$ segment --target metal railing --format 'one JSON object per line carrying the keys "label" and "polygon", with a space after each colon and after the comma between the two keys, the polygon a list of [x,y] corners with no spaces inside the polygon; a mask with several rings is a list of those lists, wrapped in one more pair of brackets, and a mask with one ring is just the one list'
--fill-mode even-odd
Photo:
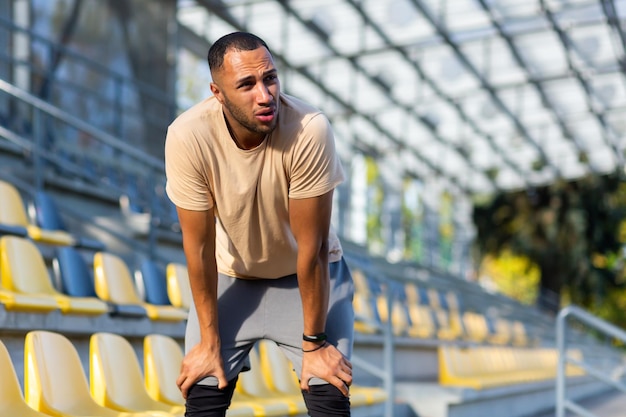
{"label": "metal railing", "polygon": [[384,413],[383,417],[394,417],[395,391],[395,384],[394,371],[395,353],[394,338],[391,320],[392,313],[393,295],[391,291],[387,291],[387,312],[389,320],[382,326],[383,346],[383,366],[379,367],[358,356],[353,354],[351,360],[353,364],[368,373],[380,379],[383,383],[383,387],[387,395],[387,397],[384,408]]}
{"label": "metal railing", "polygon": [[[112,121],[101,128],[120,138],[124,136],[124,127],[133,119],[141,120],[143,124],[147,124],[165,132],[169,120],[173,119],[178,111],[176,99],[155,87],[140,80],[117,72],[99,62],[90,59],[82,54],[55,42],[27,28],[18,25],[4,17],[0,17],[0,29],[5,30],[11,36],[26,36],[31,44],[41,45],[48,56],[60,55],[69,63],[101,80],[102,85],[111,85],[111,94],[96,90],[86,85],[77,84],[70,79],[62,79],[55,77],[44,68],[35,66],[31,62],[18,59],[0,50],[0,63],[7,64],[10,72],[15,68],[27,69],[31,76],[48,81],[50,91],[54,88],[61,90],[66,94],[72,92],[79,96],[86,97],[112,112]],[[136,106],[130,105],[127,96],[129,91],[136,91],[139,95],[147,97],[151,103],[159,105],[161,109],[169,114],[169,118],[157,117],[152,117]]]}
{"label": "metal railing", "polygon": [[576,306],[568,306],[560,311],[557,317],[556,332],[558,355],[558,361],[556,385],[556,417],[565,417],[565,411],[571,411],[583,417],[598,417],[580,405],[568,399],[566,391],[566,367],[568,363],[583,369],[586,373],[626,394],[626,385],[620,381],[619,375],[609,376],[604,370],[592,365],[589,361],[581,360],[567,355],[567,342],[568,318],[573,318],[582,324],[600,333],[626,343],[626,332],[619,328],[595,316]]}
{"label": "metal railing", "polygon": [[[17,105],[26,106],[31,115],[32,125],[32,131],[28,139],[3,127],[0,131],[0,136],[27,152],[32,160],[34,177],[33,181],[35,189],[43,189],[46,179],[45,167],[49,165],[79,178],[85,175],[84,170],[69,161],[64,160],[45,146],[46,129],[47,123],[61,123],[87,135],[92,139],[111,148],[116,152],[124,155],[143,168],[147,180],[152,181],[149,185],[149,205],[152,213],[156,212],[157,200],[155,189],[157,179],[165,177],[163,161],[153,157],[133,147],[113,136],[56,107],[5,81],[0,78],[0,99],[6,99],[15,100]],[[156,243],[155,226],[151,225],[148,232],[149,250],[150,254],[154,254]]]}

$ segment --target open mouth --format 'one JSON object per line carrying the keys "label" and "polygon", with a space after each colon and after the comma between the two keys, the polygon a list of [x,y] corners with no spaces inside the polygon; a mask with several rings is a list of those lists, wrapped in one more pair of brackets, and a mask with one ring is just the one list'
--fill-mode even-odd
{"label": "open mouth", "polygon": [[267,109],[256,113],[256,117],[259,121],[264,122],[270,122],[274,119],[275,115],[275,110],[273,109]]}

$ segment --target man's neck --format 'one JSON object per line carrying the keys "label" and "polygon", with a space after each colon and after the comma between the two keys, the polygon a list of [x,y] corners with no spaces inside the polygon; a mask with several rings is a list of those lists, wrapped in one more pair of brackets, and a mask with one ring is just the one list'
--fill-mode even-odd
{"label": "man's neck", "polygon": [[238,148],[245,150],[253,149],[259,146],[263,142],[267,135],[259,136],[261,137],[254,136],[247,139],[242,139],[238,138],[234,130],[231,126],[229,122],[227,117],[225,117],[226,124],[231,137],[231,138]]}

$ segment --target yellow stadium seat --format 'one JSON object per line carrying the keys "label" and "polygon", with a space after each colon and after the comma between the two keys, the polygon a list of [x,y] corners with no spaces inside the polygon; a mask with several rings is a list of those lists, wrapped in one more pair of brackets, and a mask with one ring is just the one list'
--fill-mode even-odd
{"label": "yellow stadium seat", "polygon": [[268,384],[267,379],[262,370],[258,352],[254,348],[249,352],[249,357],[251,369],[250,371],[240,373],[236,389],[240,393],[249,398],[262,398],[279,404],[283,404],[287,405],[289,415],[306,414],[307,410],[304,400],[301,393],[283,392],[277,391],[270,389]]}
{"label": "yellow stadium seat", "polygon": [[361,270],[357,268],[352,268],[351,273],[355,288],[355,292],[360,294],[369,295],[370,293],[367,277],[365,275]]}
{"label": "yellow stadium seat", "polygon": [[59,308],[56,300],[48,296],[36,294],[23,294],[5,290],[0,288],[0,304],[4,305],[5,309],[8,311],[15,311],[37,313],[47,313]]}
{"label": "yellow stadium seat", "polygon": [[444,296],[449,310],[459,311],[461,308],[461,302],[459,297],[455,292],[450,290],[446,292]]}
{"label": "yellow stadium seat", "polygon": [[[302,396],[299,381],[291,363],[283,353],[275,342],[267,340],[263,340],[259,342],[259,348],[260,368],[263,374],[264,380],[269,390],[273,392],[285,395]],[[353,384],[350,389],[350,398],[351,406],[356,407],[374,404],[385,401],[387,396],[385,391],[376,387],[366,387]]]}
{"label": "yellow stadium seat", "polygon": [[23,200],[16,187],[5,181],[0,180],[0,200],[3,204],[0,204],[0,224],[16,227],[20,227],[26,230],[28,237],[39,242],[57,245],[75,245],[76,241],[72,235],[62,230],[45,230],[33,224],[29,221]]}
{"label": "yellow stadium seat", "polygon": [[[391,325],[393,334],[397,336],[406,335],[409,328],[409,319],[407,316],[407,312],[402,302],[396,299],[392,299],[391,308]],[[376,296],[376,303],[378,314],[382,323],[385,324],[389,321],[389,304],[387,296],[384,292]]]}
{"label": "yellow stadium seat", "polygon": [[420,305],[416,303],[411,303],[407,305],[407,307],[411,324],[408,330],[408,334],[413,337],[422,338],[432,338],[436,337],[437,326],[431,309],[427,306]]}
{"label": "yellow stadium seat", "polygon": [[104,332],[97,332],[90,337],[89,362],[90,387],[92,397],[102,406],[125,412],[134,412],[151,410],[163,411],[181,417],[184,413],[184,407],[180,405],[169,405],[155,400],[150,397],[146,390],[140,364],[131,344],[123,337],[115,334]]}
{"label": "yellow stadium seat", "polygon": [[374,309],[375,302],[371,299],[369,294],[367,295],[356,291],[353,298],[353,307],[355,316],[354,329],[356,332],[368,334],[373,334],[380,331],[380,321],[377,314]]}
{"label": "yellow stadium seat", "polygon": [[[153,399],[172,405],[184,405],[184,400],[175,382],[180,370],[183,357],[183,352],[180,346],[173,338],[163,335],[151,334],[144,337],[144,354],[145,386]],[[244,399],[236,392],[227,413],[227,417],[247,417],[278,416],[287,411],[287,407],[278,407],[274,409],[257,404],[252,400]]]}
{"label": "yellow stadium seat", "polygon": [[185,401],[180,391],[175,383],[180,371],[180,365],[183,359],[183,351],[176,341],[172,338],[168,336],[157,334],[151,334],[144,337],[143,351],[144,363],[144,384],[149,395],[156,400],[171,405],[183,405]]}
{"label": "yellow stadium seat", "polygon": [[524,323],[516,320],[512,324],[512,339],[513,345],[518,346],[525,346],[529,345],[529,342],[527,334],[526,327]]}
{"label": "yellow stadium seat", "polygon": [[429,301],[428,295],[426,289],[418,287],[417,283],[413,282],[408,282],[404,284],[404,293],[408,302],[412,304],[416,304],[430,306]]}
{"label": "yellow stadium seat", "polygon": [[98,297],[113,304],[126,305],[132,305],[144,307],[148,316],[151,320],[174,321],[181,321],[187,319],[188,312],[175,307],[166,305],[157,305],[146,303],[140,299],[131,274],[127,264],[119,256],[105,252],[97,252],[94,256],[94,275],[95,287]]}
{"label": "yellow stadium seat", "polygon": [[193,302],[189,280],[188,271],[186,266],[178,263],[169,263],[166,267],[167,291],[171,304],[175,307],[188,311]]}
{"label": "yellow stadium seat", "polygon": [[440,292],[435,288],[428,288],[426,291],[429,305],[433,308],[435,309],[439,309],[443,308],[441,301],[440,294]]}
{"label": "yellow stadium seat", "polygon": [[163,417],[163,414],[143,413],[124,413],[101,406],[91,397],[87,380],[79,355],[71,341],[61,334],[47,331],[32,331],[26,334],[24,352],[25,394],[26,402],[34,409],[49,415],[57,417],[83,417],[88,416],[111,417]]}
{"label": "yellow stadium seat", "polygon": [[464,327],[465,327],[468,339],[474,342],[481,343],[486,341],[489,335],[489,331],[487,323],[485,316],[479,313],[467,311],[463,313],[462,318]]}
{"label": "yellow stadium seat", "polygon": [[488,337],[489,343],[502,345],[507,344],[512,341],[513,333],[512,323],[507,320],[503,318],[496,318],[494,319],[489,319],[493,326],[493,330]]}
{"label": "yellow stadium seat", "polygon": [[[33,242],[27,239],[15,236],[3,236],[0,240],[0,268],[2,280],[2,286],[6,291],[29,296],[33,299],[20,300],[16,298],[5,303],[6,309],[25,310],[41,310],[48,311],[52,309],[52,301],[55,305],[54,308],[60,308],[62,313],[98,315],[108,312],[108,307],[106,303],[94,297],[70,297],[59,292],[53,287],[42,255]],[[1,294],[0,299],[4,301]]]}
{"label": "yellow stadium seat", "polygon": [[437,323],[437,337],[442,340],[458,340],[464,338],[466,333],[460,312],[452,310],[448,311],[437,309],[432,311]]}
{"label": "yellow stadium seat", "polygon": [[[556,349],[546,348],[534,348],[530,349],[516,347],[494,346],[464,347],[449,345],[442,345],[438,347],[439,366],[439,383],[446,386],[468,387],[480,390],[493,387],[553,379],[556,377],[557,361],[558,357]],[[566,376],[576,376],[583,375],[585,371],[571,364],[566,370]],[[570,351],[569,356],[581,358],[582,354],[578,351]]]}
{"label": "yellow stadium seat", "polygon": [[28,405],[24,399],[17,375],[12,360],[6,347],[0,340],[0,415],[10,417],[48,417],[48,415],[35,410]]}

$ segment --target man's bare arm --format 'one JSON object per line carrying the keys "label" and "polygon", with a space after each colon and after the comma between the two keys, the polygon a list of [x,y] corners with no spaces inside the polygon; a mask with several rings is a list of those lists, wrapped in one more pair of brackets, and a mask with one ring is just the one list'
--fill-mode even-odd
{"label": "man's bare arm", "polygon": [[[303,306],[304,324],[303,332],[308,335],[314,335],[325,331],[329,297],[328,237],[332,207],[333,190],[321,196],[304,199],[291,199],[289,205],[290,224],[298,245],[297,273],[299,288]],[[308,380],[314,376],[325,380],[334,385],[348,396],[348,387],[352,383],[351,363],[333,346],[327,345],[320,349],[314,350],[317,346],[315,343],[303,341],[302,347],[304,352],[301,388],[308,389]],[[315,351],[306,353],[310,350]]]}
{"label": "man's bare arm", "polygon": [[200,343],[191,349],[186,356],[181,367],[181,374],[176,381],[185,399],[190,387],[200,379],[209,375],[218,377],[218,387],[223,388],[227,385],[221,358],[217,308],[217,271],[215,255],[215,218],[213,208],[206,211],[193,211],[177,208],[178,215],[183,237],[183,246],[187,262],[191,290],[194,304],[198,317],[200,332]]}

